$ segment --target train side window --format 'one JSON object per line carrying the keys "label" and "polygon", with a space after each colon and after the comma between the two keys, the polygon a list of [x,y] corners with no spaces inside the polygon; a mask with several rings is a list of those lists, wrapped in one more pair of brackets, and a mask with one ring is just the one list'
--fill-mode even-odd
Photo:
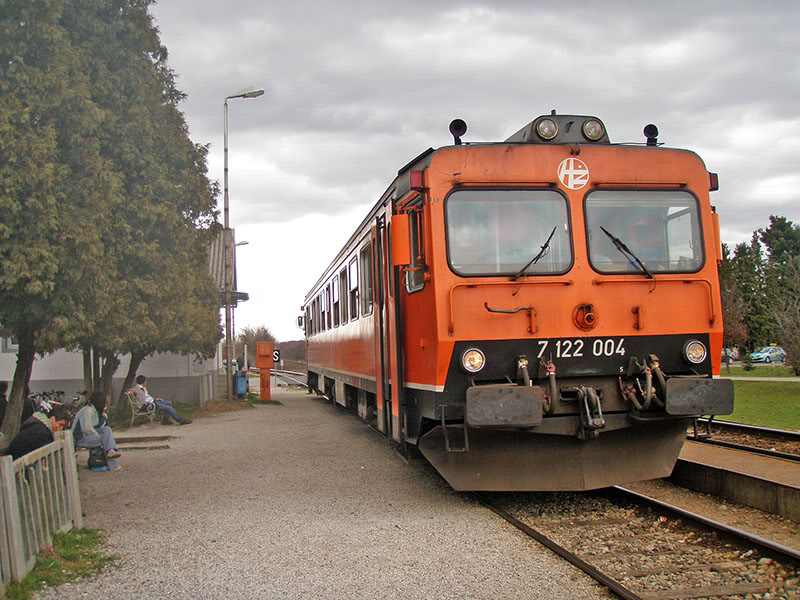
{"label": "train side window", "polygon": [[325,292],[325,307],[327,315],[326,316],[326,325],[327,329],[332,329],[331,292],[331,288],[330,284],[327,284]]}
{"label": "train side window", "polygon": [[312,321],[312,311],[310,306],[306,306],[305,311],[305,332],[306,338],[313,334]]}
{"label": "train side window", "polygon": [[408,294],[423,289],[425,281],[424,277],[425,267],[422,239],[422,230],[423,226],[422,211],[421,207],[409,213],[410,223],[411,263],[406,271],[406,287]]}
{"label": "train side window", "polygon": [[370,243],[362,248],[360,252],[360,274],[361,278],[360,282],[361,298],[361,313],[365,316],[371,314],[373,309],[373,293],[372,270],[372,249]]}
{"label": "train side window", "polygon": [[331,282],[332,303],[333,311],[332,309],[333,326],[338,328],[340,320],[340,312],[341,308],[340,305],[339,292],[338,279],[335,275]]}
{"label": "train side window", "polygon": [[320,323],[321,331],[323,332],[327,329],[326,325],[327,321],[326,314],[326,300],[325,292],[324,290],[319,294],[320,312]]}
{"label": "train side window", "polygon": [[349,264],[349,293],[350,315],[352,319],[357,319],[359,315],[359,293],[358,262],[357,258],[353,258]]}
{"label": "train side window", "polygon": [[340,271],[339,278],[339,286],[341,295],[340,304],[341,322],[343,325],[347,323],[348,319],[348,276],[347,267],[345,267]]}

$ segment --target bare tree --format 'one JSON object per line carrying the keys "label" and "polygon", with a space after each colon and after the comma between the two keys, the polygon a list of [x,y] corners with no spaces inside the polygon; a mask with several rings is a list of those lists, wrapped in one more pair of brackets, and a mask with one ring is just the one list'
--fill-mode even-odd
{"label": "bare tree", "polygon": [[[238,359],[243,356],[245,344],[247,347],[248,357],[255,357],[257,342],[274,342],[277,340],[266,325],[254,327],[246,327],[240,330],[236,337],[234,348],[234,357]],[[254,358],[249,358],[248,362],[255,364]]]}

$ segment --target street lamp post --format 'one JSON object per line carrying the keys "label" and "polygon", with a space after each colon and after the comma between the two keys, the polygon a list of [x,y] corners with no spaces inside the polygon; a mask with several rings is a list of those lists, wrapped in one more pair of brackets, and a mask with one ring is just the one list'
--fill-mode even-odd
{"label": "street lamp post", "polygon": [[224,268],[224,284],[226,332],[225,346],[226,350],[226,379],[227,401],[233,401],[231,363],[232,359],[231,308],[232,268],[231,264],[233,249],[231,245],[231,234],[229,224],[228,166],[228,100],[238,98],[257,98],[265,93],[262,88],[251,87],[226,97],[224,103],[224,230],[223,234]]}

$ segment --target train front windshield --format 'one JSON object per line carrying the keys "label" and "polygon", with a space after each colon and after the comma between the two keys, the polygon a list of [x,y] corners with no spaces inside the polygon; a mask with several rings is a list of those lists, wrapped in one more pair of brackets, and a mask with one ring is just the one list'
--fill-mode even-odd
{"label": "train front windshield", "polygon": [[[697,200],[692,194],[680,191],[595,191],[586,196],[585,209],[590,263],[597,272],[608,273],[642,271],[641,267],[635,259],[639,259],[651,272],[696,272],[704,265],[704,258]],[[630,250],[630,255],[619,247],[620,242]]]}
{"label": "train front windshield", "polygon": [[535,275],[564,273],[570,268],[573,259],[570,241],[568,213],[566,200],[560,193],[550,190],[457,190],[449,195],[446,208],[448,255],[452,270],[461,275],[515,275],[541,251],[543,245],[549,240],[543,255],[526,270],[526,274]]}

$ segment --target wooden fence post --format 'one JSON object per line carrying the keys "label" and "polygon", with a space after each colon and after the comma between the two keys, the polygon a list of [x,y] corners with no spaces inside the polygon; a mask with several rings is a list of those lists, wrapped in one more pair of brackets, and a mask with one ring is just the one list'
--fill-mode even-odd
{"label": "wooden fence post", "polygon": [[0,487],[2,491],[2,498],[5,508],[5,527],[7,534],[11,574],[14,580],[21,581],[27,573],[25,553],[22,537],[22,525],[19,510],[19,504],[14,474],[13,459],[9,456],[1,456],[0,461]]}
{"label": "wooden fence post", "polygon": [[75,454],[72,432],[66,429],[63,438],[64,466],[72,520],[74,528],[79,529],[83,528],[82,516],[82,512]]}

